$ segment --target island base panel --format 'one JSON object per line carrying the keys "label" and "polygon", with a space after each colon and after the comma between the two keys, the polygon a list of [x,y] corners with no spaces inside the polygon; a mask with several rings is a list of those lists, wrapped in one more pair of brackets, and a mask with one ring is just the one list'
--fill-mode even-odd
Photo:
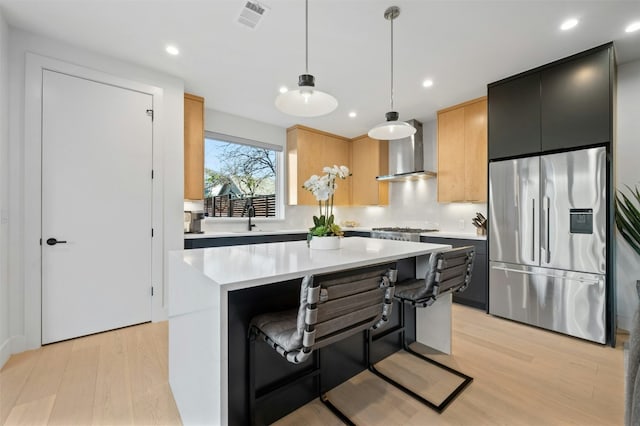
{"label": "island base panel", "polygon": [[[262,313],[289,309],[299,305],[300,279],[228,292],[228,346],[229,350],[228,425],[242,425],[249,424],[249,403],[248,350],[249,345],[248,330],[251,318]],[[366,333],[362,332],[316,351],[321,359],[321,385],[323,393],[330,390],[366,369],[365,346]],[[256,424],[269,424],[284,416],[317,397],[317,379],[313,377],[285,389],[275,395],[256,403]],[[255,382],[258,389],[313,368],[314,356],[304,363],[296,365],[288,362],[258,338],[255,343]],[[377,362],[403,348],[399,333],[393,333],[376,341],[372,347],[372,361]],[[415,276],[415,259],[411,258],[396,262],[399,280]],[[409,341],[415,341],[415,309],[406,309],[407,336]],[[400,326],[399,303],[395,301],[390,321],[384,328],[375,331],[374,335],[390,328]]]}

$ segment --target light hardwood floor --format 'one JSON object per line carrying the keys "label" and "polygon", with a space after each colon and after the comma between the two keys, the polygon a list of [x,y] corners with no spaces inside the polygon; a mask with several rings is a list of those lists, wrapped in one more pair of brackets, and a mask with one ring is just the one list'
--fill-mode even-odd
{"label": "light hardwood floor", "polygon": [[13,425],[161,425],[180,424],[180,418],[168,383],[167,364],[167,322],[145,324],[49,345],[37,350],[29,351],[11,357],[0,373],[0,424]]}
{"label": "light hardwood floor", "polygon": [[[614,349],[492,317],[474,309],[454,305],[454,356],[428,354],[474,377],[474,382],[440,415],[421,405],[368,372],[363,372],[329,393],[331,400],[359,425],[552,425],[563,424],[586,425],[621,425],[623,421],[623,360],[622,341],[627,336],[619,335],[618,347]],[[167,380],[167,323],[156,323],[137,326],[64,342],[13,356],[0,372],[0,425],[88,425],[92,424],[125,425],[180,425],[180,419]],[[277,425],[341,425],[339,421],[316,400],[279,421]],[[409,361],[403,352],[386,359],[380,369],[402,373]],[[433,376],[424,375],[424,387],[434,386]]]}

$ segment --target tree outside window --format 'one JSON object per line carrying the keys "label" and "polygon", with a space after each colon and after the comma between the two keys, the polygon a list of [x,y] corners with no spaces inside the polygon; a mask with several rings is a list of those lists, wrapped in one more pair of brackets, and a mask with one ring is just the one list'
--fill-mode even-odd
{"label": "tree outside window", "polygon": [[248,205],[253,205],[257,216],[271,217],[275,216],[276,194],[276,151],[266,148],[212,139],[205,139],[205,209],[209,216],[218,217],[240,217],[248,215]]}

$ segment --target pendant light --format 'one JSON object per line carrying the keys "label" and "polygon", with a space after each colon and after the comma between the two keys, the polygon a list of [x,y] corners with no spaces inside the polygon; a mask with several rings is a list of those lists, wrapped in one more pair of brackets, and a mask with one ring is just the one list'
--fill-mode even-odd
{"label": "pendant light", "polygon": [[308,0],[305,0],[305,74],[299,75],[298,89],[287,91],[277,96],[275,102],[275,106],[281,111],[290,115],[302,117],[315,117],[328,114],[336,109],[338,105],[338,101],[331,95],[316,89],[314,76],[308,73]]}
{"label": "pendant light", "polygon": [[398,112],[394,111],[393,67],[393,21],[400,15],[400,10],[397,6],[393,6],[386,9],[383,17],[391,22],[391,84],[390,99],[391,111],[386,113],[386,122],[377,125],[368,132],[368,136],[373,139],[384,140],[391,140],[400,139],[412,136],[416,133],[416,129],[408,123],[398,120],[399,116]]}

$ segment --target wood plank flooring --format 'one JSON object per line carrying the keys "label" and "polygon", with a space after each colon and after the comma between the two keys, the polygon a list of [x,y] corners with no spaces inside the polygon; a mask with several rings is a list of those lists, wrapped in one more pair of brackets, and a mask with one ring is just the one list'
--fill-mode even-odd
{"label": "wood plank flooring", "polygon": [[167,360],[167,322],[145,324],[49,345],[37,350],[25,352],[11,357],[0,372],[0,425],[180,425],[181,421],[168,383]]}
{"label": "wood plank flooring", "polygon": [[[619,335],[618,347],[614,349],[492,317],[473,309],[454,304],[454,356],[433,354],[419,344],[414,348],[474,377],[474,382],[440,415],[421,405],[368,372],[363,372],[330,392],[330,399],[359,425],[556,425],[563,424],[586,425],[623,425],[623,359],[622,342],[627,336]],[[167,381],[167,322],[137,326],[63,342],[12,356],[0,373],[0,425],[181,425],[180,418]],[[276,425],[338,425],[342,424],[317,399],[280,420]],[[399,380],[414,385],[415,377],[401,377],[413,369],[406,366],[415,361],[402,352],[383,361],[379,367],[387,373],[397,372]],[[440,392],[436,373],[420,370],[425,392]]]}
{"label": "wood plank flooring", "polygon": [[[490,316],[481,311],[453,304],[453,356],[430,353],[424,346],[413,344],[413,348],[473,377],[474,381],[441,415],[430,410],[367,371],[362,373],[329,392],[329,399],[357,424],[374,425],[622,425],[624,397],[623,366],[623,342],[629,335],[619,334],[617,348],[607,347]],[[317,400],[278,421],[277,426],[300,425],[341,425]],[[396,354],[384,361],[396,362]],[[399,365],[395,370],[401,375],[403,369]],[[389,373],[393,366],[387,366],[385,373]],[[427,377],[424,386],[430,386]]]}

